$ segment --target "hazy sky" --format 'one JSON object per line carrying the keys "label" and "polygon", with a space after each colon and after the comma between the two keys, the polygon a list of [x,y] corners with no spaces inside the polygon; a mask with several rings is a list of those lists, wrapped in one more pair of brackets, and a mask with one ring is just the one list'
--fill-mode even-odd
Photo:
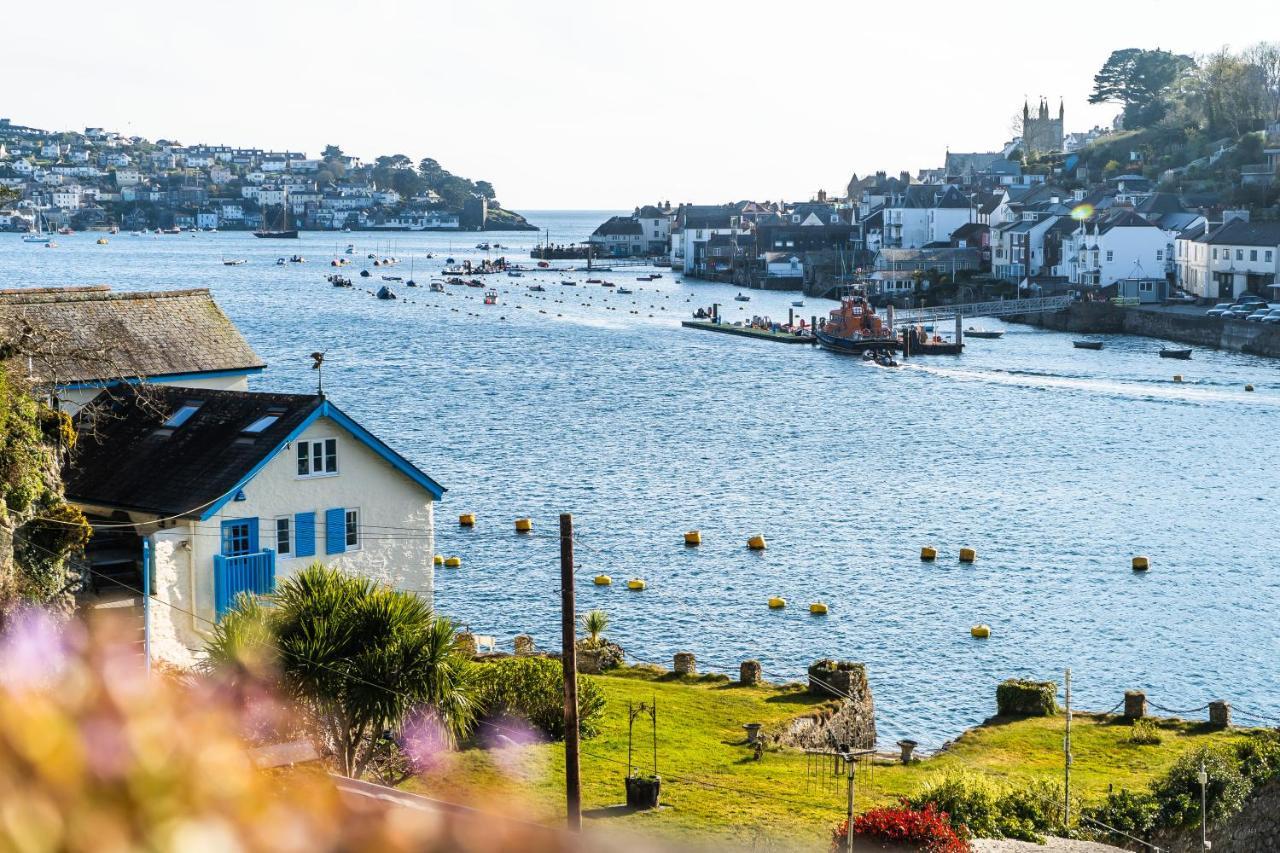
{"label": "hazy sky", "polygon": [[381,152],[433,157],[455,174],[492,181],[506,207],[521,208],[621,208],[656,200],[716,202],[739,198],[796,199],[843,187],[851,173],[940,166],[945,150],[990,150],[1005,141],[1024,97],[1065,98],[1068,131],[1109,123],[1118,108],[1085,104],[1093,74],[1113,48],[1154,47],[1197,53],[1279,36],[1273,2],[1233,0],[1070,0],[1066,2],[889,2],[788,0],[591,2],[398,2],[394,0],[157,2],[61,0],[54,11],[39,3],[5,4],[4,81],[0,86],[0,117],[53,130],[101,126],[149,138],[304,150],[314,156],[327,142],[369,159]]}

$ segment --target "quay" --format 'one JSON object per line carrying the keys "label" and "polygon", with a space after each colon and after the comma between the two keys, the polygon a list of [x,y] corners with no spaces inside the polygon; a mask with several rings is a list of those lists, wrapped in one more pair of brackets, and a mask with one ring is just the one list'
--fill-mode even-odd
{"label": "quay", "polygon": [[699,320],[686,320],[681,322],[683,327],[702,330],[791,344],[817,344],[817,339],[811,335],[798,335],[793,333],[775,332],[754,327],[744,326],[737,326],[730,324]]}

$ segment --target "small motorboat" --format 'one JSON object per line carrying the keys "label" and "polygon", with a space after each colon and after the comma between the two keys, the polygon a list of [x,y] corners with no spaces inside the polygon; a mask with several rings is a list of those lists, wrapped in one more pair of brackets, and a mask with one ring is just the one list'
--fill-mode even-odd
{"label": "small motorboat", "polygon": [[247,259],[223,259],[222,264],[228,266],[234,266],[243,265],[247,263]]}
{"label": "small motorboat", "polygon": [[490,244],[486,242],[476,244],[475,248],[478,250],[486,251],[490,249]]}
{"label": "small motorboat", "polygon": [[485,285],[480,280],[476,279],[471,279],[466,282],[466,286],[473,288],[481,288]]}
{"label": "small motorboat", "polygon": [[277,259],[276,265],[283,266],[287,264],[287,260],[282,257]]}
{"label": "small motorboat", "polygon": [[1103,347],[1103,342],[1099,341],[1077,340],[1073,340],[1072,343],[1075,348],[1090,350],[1101,350]]}
{"label": "small motorboat", "polygon": [[402,277],[398,276],[392,276],[385,275],[381,276],[382,280],[387,281],[399,282],[402,281]]}
{"label": "small motorboat", "polygon": [[584,281],[588,284],[602,284],[604,280],[592,278],[589,278]]}
{"label": "small motorboat", "polygon": [[805,305],[804,300],[796,300],[791,302],[792,307],[804,307]]}
{"label": "small motorboat", "polygon": [[[546,261],[539,261],[536,265],[540,268],[545,269],[549,267],[549,263]],[[452,262],[452,259],[449,260]]]}
{"label": "small motorboat", "polygon": [[96,245],[108,245],[108,241],[106,237],[101,237],[96,240]]}
{"label": "small motorboat", "polygon": [[1166,358],[1183,360],[1187,360],[1191,359],[1192,349],[1176,349],[1162,348],[1159,352],[1160,358]]}
{"label": "small motorboat", "polygon": [[361,270],[360,272],[360,276],[363,277],[370,277],[371,273],[367,270]]}
{"label": "small motorboat", "polygon": [[964,331],[964,336],[981,339],[998,339],[1002,337],[1005,332],[1004,330],[987,330],[970,327]]}
{"label": "small motorboat", "polygon": [[334,275],[329,277],[330,282],[334,287],[343,288],[352,288],[353,284],[351,280],[342,276]]}
{"label": "small motorboat", "polygon": [[355,248],[353,244],[348,244],[345,249],[345,254],[354,254]]}
{"label": "small motorboat", "polygon": [[523,272],[518,270],[510,270],[506,273],[508,277],[523,277]]}
{"label": "small motorboat", "polygon": [[545,292],[545,287],[539,284],[535,284],[533,285],[529,285],[527,289],[532,292]]}
{"label": "small motorboat", "polygon": [[750,301],[750,297],[743,294],[739,292],[734,298],[734,301],[745,302]]}
{"label": "small motorboat", "polygon": [[398,298],[396,294],[391,289],[384,285],[380,287],[376,294],[376,297],[381,300],[394,300]]}
{"label": "small motorboat", "polygon": [[602,287],[615,287],[614,283],[607,281],[601,281],[600,283]]}
{"label": "small motorboat", "polygon": [[295,255],[289,258],[290,263],[305,263],[305,258],[299,255]]}
{"label": "small motorboat", "polygon": [[576,282],[569,280],[563,280],[559,282],[563,286],[576,286]]}
{"label": "small motorboat", "polygon": [[411,278],[405,282],[406,286],[411,287],[418,287],[416,281]]}
{"label": "small motorboat", "polygon": [[484,295],[483,303],[486,305],[496,305],[498,302],[498,294],[496,290],[487,290]]}
{"label": "small motorboat", "polygon": [[445,292],[445,288],[444,283],[438,280],[432,280],[429,285],[429,290],[433,292]]}
{"label": "small motorboat", "polygon": [[623,287],[618,287],[615,292],[620,295],[629,295],[633,294],[633,290]]}

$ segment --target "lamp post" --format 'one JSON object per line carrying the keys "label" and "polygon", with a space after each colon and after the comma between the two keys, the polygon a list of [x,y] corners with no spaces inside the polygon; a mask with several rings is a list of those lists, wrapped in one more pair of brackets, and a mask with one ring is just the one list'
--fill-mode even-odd
{"label": "lamp post", "polygon": [[1202,758],[1199,773],[1198,771],[1197,778],[1201,788],[1201,808],[1202,850],[1209,850],[1210,846],[1207,840],[1207,824],[1206,793],[1208,777],[1203,758]]}

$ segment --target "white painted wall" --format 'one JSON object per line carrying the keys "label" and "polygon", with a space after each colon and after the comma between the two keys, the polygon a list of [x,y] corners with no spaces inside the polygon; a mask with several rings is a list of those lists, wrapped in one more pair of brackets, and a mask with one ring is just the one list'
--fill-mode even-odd
{"label": "white painted wall", "polygon": [[[248,391],[248,376],[244,374],[233,375],[188,378],[171,382],[162,378],[151,378],[146,381],[153,383],[194,388],[221,390]],[[63,410],[72,416],[101,392],[100,388],[84,388],[82,389],[63,389],[58,394]]]}

